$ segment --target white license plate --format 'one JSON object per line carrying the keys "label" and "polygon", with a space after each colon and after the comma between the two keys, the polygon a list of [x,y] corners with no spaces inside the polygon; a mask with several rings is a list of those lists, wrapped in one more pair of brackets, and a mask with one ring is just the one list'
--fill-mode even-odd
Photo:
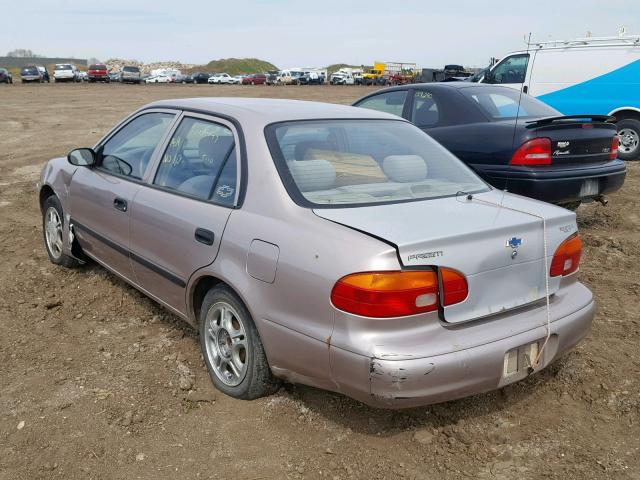
{"label": "white license plate", "polygon": [[538,355],[538,343],[537,342],[518,347],[506,352],[504,358],[503,377],[509,377],[522,372],[530,368]]}
{"label": "white license plate", "polygon": [[599,183],[597,179],[588,179],[583,182],[580,192],[579,196],[582,198],[591,197],[598,195],[599,191]]}

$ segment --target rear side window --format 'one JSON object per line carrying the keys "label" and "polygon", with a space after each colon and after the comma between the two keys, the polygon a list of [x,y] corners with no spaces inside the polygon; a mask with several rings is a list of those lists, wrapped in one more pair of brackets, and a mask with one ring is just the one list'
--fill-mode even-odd
{"label": "rear side window", "polygon": [[131,177],[135,179],[142,179],[147,168],[152,155],[158,144],[167,130],[175,114],[157,112],[140,115],[123,127],[100,148],[101,158],[101,167],[115,174]]}
{"label": "rear side window", "polygon": [[355,106],[393,114],[398,116],[402,116],[405,101],[407,94],[407,90],[401,90],[397,91],[392,91],[372,96],[367,98],[355,105]]}
{"label": "rear side window", "polygon": [[232,206],[235,200],[237,167],[235,141],[233,133],[228,127],[214,122],[186,117],[181,123],[172,138],[163,156],[154,181],[156,185],[205,200],[212,200],[222,204]]}
{"label": "rear side window", "polygon": [[437,125],[440,121],[440,114],[436,100],[432,92],[425,90],[415,90],[411,116],[411,122],[420,127],[432,127]]}

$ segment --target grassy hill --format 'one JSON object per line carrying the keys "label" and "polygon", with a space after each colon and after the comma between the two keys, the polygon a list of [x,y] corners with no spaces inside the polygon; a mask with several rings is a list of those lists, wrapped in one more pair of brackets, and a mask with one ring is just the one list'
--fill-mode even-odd
{"label": "grassy hill", "polygon": [[[225,72],[231,75],[265,72],[269,70],[278,70],[278,68],[272,64],[266,61],[254,58],[245,58],[243,59],[231,58],[214,60],[201,68],[208,72]],[[198,71],[198,68],[193,69]]]}

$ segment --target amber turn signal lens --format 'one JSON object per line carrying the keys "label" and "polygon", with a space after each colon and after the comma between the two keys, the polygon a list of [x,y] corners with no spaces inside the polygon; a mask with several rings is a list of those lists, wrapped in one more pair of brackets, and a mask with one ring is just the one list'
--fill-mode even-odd
{"label": "amber turn signal lens", "polygon": [[411,315],[438,310],[438,280],[435,271],[425,270],[423,271],[396,271],[364,272],[348,275],[340,279],[335,285],[331,294],[331,301],[336,308],[357,315],[376,318],[387,318]]}
{"label": "amber turn signal lens", "polygon": [[582,242],[578,234],[574,232],[574,234],[561,243],[554,254],[550,269],[550,277],[561,276],[565,276],[575,272],[579,267],[582,250]]}

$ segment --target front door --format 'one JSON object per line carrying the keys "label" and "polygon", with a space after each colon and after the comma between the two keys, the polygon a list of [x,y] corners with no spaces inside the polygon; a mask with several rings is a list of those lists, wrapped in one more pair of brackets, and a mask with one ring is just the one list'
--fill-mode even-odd
{"label": "front door", "polygon": [[168,130],[175,114],[156,112],[139,115],[123,126],[96,148],[97,160],[97,167],[79,167],[74,174],[70,186],[70,207],[71,221],[76,235],[83,249],[87,254],[128,280],[135,281],[128,253],[129,239],[130,208],[139,189],[151,156]]}
{"label": "front door", "polygon": [[236,139],[233,128],[228,122],[194,114],[183,117],[168,143],[165,152],[160,158],[153,177],[147,185],[142,185],[134,200],[131,212],[131,251],[133,268],[139,284],[149,293],[182,313],[186,313],[185,289],[189,279],[196,270],[212,263],[216,258],[227,221],[236,204],[238,179]]}
{"label": "front door", "polygon": [[497,84],[519,90],[523,89],[524,93],[527,93],[527,71],[529,60],[529,53],[515,54],[505,58],[492,69],[484,78],[483,83]]}

